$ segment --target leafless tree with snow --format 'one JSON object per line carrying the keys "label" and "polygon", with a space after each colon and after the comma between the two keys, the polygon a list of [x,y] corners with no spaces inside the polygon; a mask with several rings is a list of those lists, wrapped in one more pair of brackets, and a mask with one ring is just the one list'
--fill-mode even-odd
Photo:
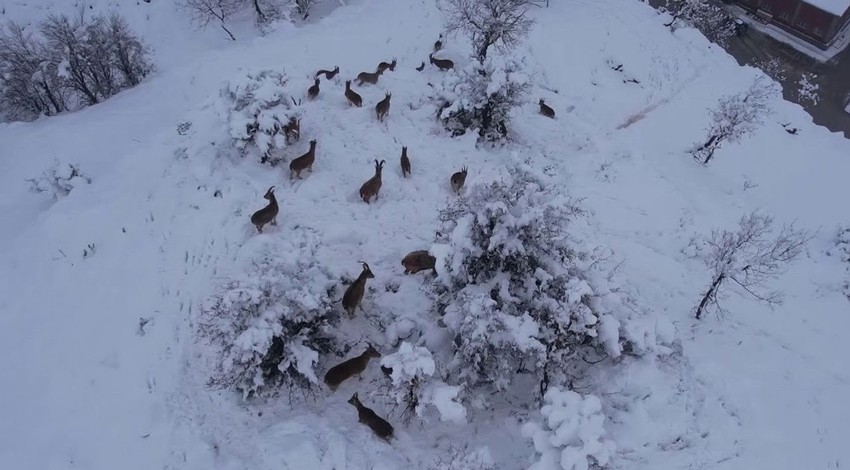
{"label": "leafless tree with snow", "polygon": [[236,39],[232,32],[228,29],[227,24],[228,19],[238,12],[242,6],[242,0],[182,0],[180,6],[189,11],[194,21],[202,28],[207,26],[212,23],[218,23],[227,34],[230,39],[235,41]]}
{"label": "leafless tree with snow", "polygon": [[465,32],[470,38],[478,59],[482,62],[487,56],[488,50],[493,46],[511,47],[525,37],[535,21],[525,15],[530,4],[529,0],[448,0],[448,14],[447,31],[452,32]]}
{"label": "leafless tree with snow", "polygon": [[4,118],[14,120],[30,120],[42,115],[49,116],[68,110],[68,96],[57,73],[55,65],[45,60],[48,55],[43,43],[37,39],[20,24],[11,22],[0,30],[0,106]]}
{"label": "leafless tree with snow", "polygon": [[708,249],[704,258],[705,263],[712,272],[711,281],[696,310],[696,318],[700,319],[706,311],[713,308],[719,313],[726,312],[719,301],[727,285],[737,287],[750,296],[770,306],[781,304],[782,296],[780,292],[768,290],[767,283],[782,274],[789,263],[799,256],[810,237],[805,231],[795,229],[792,225],[784,226],[774,234],[772,217],[755,212],[742,216],[735,231],[726,230],[714,231],[706,242]]}
{"label": "leafless tree with snow", "polygon": [[312,9],[318,2],[317,0],[294,0],[295,5],[295,9],[299,16],[304,20],[308,17]]}
{"label": "leafless tree with snow", "polygon": [[711,111],[712,121],[709,127],[705,141],[694,148],[691,152],[694,158],[704,164],[708,164],[714,156],[715,152],[726,142],[736,142],[745,136],[753,133],[769,110],[769,100],[776,92],[775,83],[770,82],[762,77],[758,77],[746,91],[738,94],[725,96],[720,99],[716,108]]}
{"label": "leafless tree with snow", "polygon": [[683,24],[698,29],[707,39],[723,47],[735,33],[735,17],[722,6],[713,1],[705,0],[667,0],[664,9],[672,15],[672,19],[665,25],[673,31]]}

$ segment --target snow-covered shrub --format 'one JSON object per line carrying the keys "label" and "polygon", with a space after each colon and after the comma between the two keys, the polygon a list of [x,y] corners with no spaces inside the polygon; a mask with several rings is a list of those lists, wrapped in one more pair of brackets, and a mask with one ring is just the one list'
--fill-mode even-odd
{"label": "snow-covered shrub", "polygon": [[590,395],[583,396],[575,392],[558,388],[553,388],[546,392],[544,399],[545,404],[541,409],[543,423],[529,422],[522,427],[523,434],[532,440],[537,453],[535,461],[528,470],[586,470],[592,468],[601,468],[608,464],[615,451],[615,445],[611,440],[605,439],[604,418],[600,401],[596,396]]}
{"label": "snow-covered shrub", "polygon": [[783,226],[774,234],[772,217],[756,212],[752,212],[741,217],[735,230],[713,230],[710,236],[705,239],[706,249],[703,253],[703,260],[708,268],[712,271],[710,283],[696,309],[696,318],[700,319],[703,313],[713,307],[720,313],[725,312],[719,301],[728,285],[737,286],[744,293],[770,306],[782,304],[782,293],[778,291],[770,291],[767,287],[768,282],[782,274],[789,264],[801,254],[810,237],[805,231],[796,229],[793,225]]}
{"label": "snow-covered shrub", "polygon": [[451,447],[446,454],[436,458],[427,469],[432,470],[495,470],[496,466],[494,460],[491,455],[489,448],[485,447],[480,447],[470,451],[465,448]]}
{"label": "snow-covered shrub", "polygon": [[55,200],[68,195],[75,187],[88,184],[91,184],[92,180],[81,172],[78,165],[74,164],[61,165],[57,160],[53,166],[46,170],[41,176],[26,180],[30,185],[30,190],[35,193],[48,193]]}
{"label": "snow-covered shrub", "polygon": [[435,364],[431,353],[427,348],[414,346],[407,342],[402,342],[395,353],[382,357],[381,362],[382,367],[391,369],[390,377],[392,381],[392,394],[396,404],[403,407],[402,416],[407,422],[414,415],[421,416],[421,410],[420,406],[422,387],[426,380],[435,373]]}
{"label": "snow-covered shrub", "polygon": [[254,72],[250,72],[236,79],[229,81],[220,94],[225,107],[220,116],[226,123],[234,145],[240,150],[243,156],[257,157],[263,163],[277,164],[273,151],[285,147],[286,141],[280,130],[292,118],[300,119],[301,111],[292,97],[286,92],[287,79],[285,73],[273,70],[261,70]]}
{"label": "snow-covered shrub", "polygon": [[438,118],[453,136],[463,135],[469,130],[477,130],[481,140],[492,142],[504,141],[508,136],[508,127],[511,110],[522,102],[530,88],[530,79],[524,72],[524,63],[520,60],[493,54],[482,62],[473,60],[465,67],[444,75],[443,80],[434,86],[434,98],[438,104]]}
{"label": "snow-covered shrub", "polygon": [[198,319],[198,337],[212,359],[210,385],[217,387],[234,387],[246,397],[256,394],[269,394],[281,387],[310,387],[319,383],[315,370],[320,355],[336,353],[339,343],[331,327],[338,318],[332,305],[333,290],[336,283],[332,275],[313,263],[317,241],[305,236],[293,235],[275,255],[269,254],[254,263],[253,268],[239,277],[224,284],[204,308]]}
{"label": "snow-covered shrub", "polygon": [[643,314],[629,305],[628,299],[611,286],[602,269],[605,260],[587,242],[571,234],[572,226],[580,226],[581,209],[558,188],[546,189],[531,176],[515,169],[511,181],[473,186],[460,198],[441,213],[443,224],[438,241],[430,250],[437,258],[437,280],[434,290],[437,313],[454,337],[453,356],[445,368],[446,381],[469,388],[479,384],[498,389],[505,389],[520,371],[534,376],[542,394],[551,385],[563,384],[569,371],[585,365],[588,358],[618,357],[622,352],[643,353],[655,347],[655,322],[650,320],[650,327],[639,319]]}
{"label": "snow-covered shrub", "polygon": [[724,47],[735,33],[735,16],[724,7],[710,0],[667,0],[664,9],[670,13],[673,17],[670,22],[665,25],[675,30],[680,23],[697,29],[709,40]]}
{"label": "snow-covered shrub", "polygon": [[430,383],[423,389],[422,394],[421,403],[432,405],[438,413],[441,421],[445,421],[457,423],[466,423],[467,416],[466,409],[460,400],[460,395],[462,391],[461,387],[449,385],[435,380]]}

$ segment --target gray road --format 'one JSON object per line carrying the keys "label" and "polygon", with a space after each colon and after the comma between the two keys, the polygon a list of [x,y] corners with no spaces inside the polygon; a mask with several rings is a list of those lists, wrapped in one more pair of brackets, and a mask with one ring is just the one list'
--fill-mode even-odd
{"label": "gray road", "polygon": [[844,111],[844,103],[850,93],[850,46],[840,53],[827,63],[821,63],[797,51],[790,46],[762,34],[751,27],[746,37],[736,37],[731,40],[727,50],[740,64],[747,64],[759,59],[779,58],[788,66],[787,77],[783,84],[783,94],[786,100],[799,103],[798,90],[798,81],[803,72],[813,72],[818,76],[815,82],[819,87],[820,100],[818,104],[800,103],[813,118],[814,122],[836,132],[843,132],[845,137],[850,139],[850,115]]}

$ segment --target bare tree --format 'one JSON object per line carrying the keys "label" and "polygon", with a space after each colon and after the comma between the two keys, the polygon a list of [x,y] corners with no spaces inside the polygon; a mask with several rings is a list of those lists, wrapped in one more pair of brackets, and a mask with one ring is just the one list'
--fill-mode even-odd
{"label": "bare tree", "polygon": [[19,120],[30,120],[42,115],[48,116],[60,113],[68,109],[66,94],[56,73],[55,65],[46,61],[47,52],[43,44],[38,41],[19,24],[11,22],[0,31],[0,108],[7,119]]}
{"label": "bare tree", "polygon": [[301,16],[302,20],[305,20],[309,15],[313,6],[317,3],[317,0],[295,0],[295,8],[297,13]]}
{"label": "bare tree", "polygon": [[667,0],[664,9],[672,15],[672,20],[664,25],[674,31],[678,24],[684,24],[696,28],[710,41],[724,46],[735,33],[735,17],[724,8],[713,1],[705,0]]}
{"label": "bare tree", "polygon": [[737,142],[743,137],[754,132],[758,125],[762,124],[762,118],[769,110],[769,98],[773,96],[776,91],[773,83],[769,83],[762,77],[758,77],[746,92],[725,96],[720,99],[716,108],[712,110],[712,122],[709,127],[706,140],[691,151],[692,156],[703,164],[708,164],[714,156],[714,152],[725,142]]}
{"label": "bare tree", "polygon": [[242,0],[182,0],[181,6],[189,11],[192,16],[194,21],[202,28],[207,26],[211,23],[217,22],[220,26],[228,35],[230,39],[235,41],[236,39],[232,32],[227,28],[226,23],[229,18],[240,10],[242,4]]}
{"label": "bare tree", "polygon": [[731,284],[741,289],[747,294],[770,306],[781,304],[782,296],[780,292],[767,290],[767,282],[783,273],[787,264],[799,256],[810,237],[805,231],[795,229],[793,225],[783,226],[774,237],[773,232],[773,218],[755,211],[740,218],[736,231],[713,231],[711,237],[706,242],[709,250],[703,260],[712,272],[711,281],[696,310],[696,318],[700,319],[705,311],[713,306],[721,313],[725,311],[718,301],[726,285]]}
{"label": "bare tree", "polygon": [[526,16],[527,10],[530,4],[529,0],[448,0],[448,14],[447,31],[452,32],[462,31],[469,35],[475,49],[477,58],[482,62],[486,57],[490,47],[496,45],[511,47],[524,37],[533,25],[534,21]]}
{"label": "bare tree", "polygon": [[120,15],[85,17],[85,10],[73,18],[63,15],[50,15],[40,26],[41,39],[27,33],[22,26],[11,23],[0,32],[0,103],[8,119],[33,119],[40,115],[50,115],[103,101],[123,89],[137,85],[154,68],[148,57],[149,51],[133,33]]}
{"label": "bare tree", "polygon": [[110,55],[113,68],[123,77],[122,87],[132,87],[138,85],[144,77],[153,71],[153,65],[148,61],[147,56],[150,51],[132,32],[125,19],[114,12],[106,21],[110,42]]}
{"label": "bare tree", "polygon": [[47,62],[55,66],[56,72],[63,80],[64,85],[78,95],[83,105],[96,104],[114,95],[123,89],[138,84],[153,68],[147,57],[148,51],[132,32],[124,19],[116,14],[108,17],[99,15],[87,19],[82,9],[80,14],[72,19],[64,15],[52,15],[40,26],[48,51]]}

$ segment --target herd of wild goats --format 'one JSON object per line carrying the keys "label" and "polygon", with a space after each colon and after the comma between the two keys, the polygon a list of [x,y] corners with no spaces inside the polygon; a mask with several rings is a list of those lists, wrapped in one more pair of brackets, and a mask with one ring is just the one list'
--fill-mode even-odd
{"label": "herd of wild goats", "polygon": [[[333,391],[344,381],[363,372],[372,358],[378,358],[382,355],[369,343],[366,351],[329,369],[324,378],[325,383]],[[361,261],[363,271],[347,288],[342,299],[343,308],[352,318],[363,299],[367,280],[375,277],[367,263]],[[379,437],[388,440],[393,436],[393,426],[359,401],[358,394],[354,394],[348,401],[357,409],[360,422],[366,425]],[[250,217],[260,234],[265,224],[275,225],[279,209],[272,185],[263,197],[270,202],[265,206]],[[410,252],[401,261],[405,274],[413,274],[423,270],[434,269],[436,260],[426,249]],[[375,175],[360,186],[359,195],[368,204],[373,198],[377,200],[382,184],[382,171],[385,161],[375,160]],[[301,178],[301,172],[305,170],[312,172],[317,142],[313,139],[307,152],[290,163],[290,177]],[[394,71],[397,63],[395,58],[390,62],[381,62],[375,72],[363,72],[357,75],[358,85],[376,84],[379,78],[386,70]],[[320,76],[324,75],[327,80],[331,80],[340,72],[337,65],[333,70],[319,70],[315,75],[315,82],[307,91],[308,99],[315,99],[320,91]],[[300,121],[293,118],[281,130],[287,141],[300,139]],[[465,183],[468,168],[464,167],[450,176],[450,184],[453,191],[459,193]],[[377,119],[382,122],[390,110],[391,93],[386,93],[385,97],[375,107]],[[362,107],[362,97],[351,89],[351,80],[346,80],[344,94],[350,105]],[[405,178],[411,174],[410,160],[407,154],[407,147],[403,146],[400,159],[402,173]],[[451,70],[455,66],[451,60],[434,58],[432,52],[429,56],[430,63],[442,70]],[[554,110],[541,99],[539,105],[541,114],[550,118],[555,118]],[[442,49],[442,34],[434,45],[434,53]],[[393,370],[383,366],[382,371],[389,375]],[[422,71],[425,66],[425,61],[415,70]]]}

